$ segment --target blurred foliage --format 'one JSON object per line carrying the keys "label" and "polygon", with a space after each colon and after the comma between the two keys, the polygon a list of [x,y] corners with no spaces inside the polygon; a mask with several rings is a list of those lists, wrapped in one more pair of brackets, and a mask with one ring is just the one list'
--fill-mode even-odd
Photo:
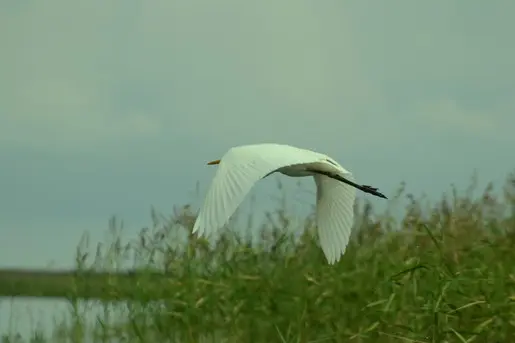
{"label": "blurred foliage", "polygon": [[[296,242],[292,235],[285,235],[282,227],[292,224],[284,208],[269,214],[262,228],[262,244],[254,246],[228,231],[213,245],[190,234],[185,250],[178,249],[172,244],[179,230],[190,232],[196,215],[188,205],[179,209],[169,218],[162,218],[152,212],[153,227],[143,229],[137,239],[124,243],[118,230],[120,226],[114,219],[111,223],[112,239],[108,244],[101,244],[91,258],[84,246],[77,250],[77,267],[81,270],[118,270],[129,260],[140,272],[152,274],[158,271],[174,274],[163,286],[142,275],[130,284],[138,301],[82,301],[76,298],[70,299],[70,313],[67,319],[57,320],[50,337],[35,329],[31,342],[218,342],[515,342],[515,174],[511,174],[499,195],[490,184],[479,196],[474,196],[475,184],[461,196],[455,188],[434,205],[405,193],[402,187],[393,201],[408,200],[403,218],[396,219],[389,208],[384,213],[376,214],[368,201],[356,205],[356,227],[347,251],[339,263],[328,265],[314,235],[312,215],[297,229],[304,232]],[[14,332],[4,336],[3,342],[22,342],[18,334]],[[94,305],[102,309],[93,321],[86,318]]]}

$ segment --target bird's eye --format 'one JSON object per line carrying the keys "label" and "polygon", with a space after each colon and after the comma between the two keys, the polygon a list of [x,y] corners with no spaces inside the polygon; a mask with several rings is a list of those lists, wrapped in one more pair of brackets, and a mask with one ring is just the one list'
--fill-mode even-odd
{"label": "bird's eye", "polygon": [[335,162],[329,159],[326,159],[326,161],[335,166],[338,166]]}

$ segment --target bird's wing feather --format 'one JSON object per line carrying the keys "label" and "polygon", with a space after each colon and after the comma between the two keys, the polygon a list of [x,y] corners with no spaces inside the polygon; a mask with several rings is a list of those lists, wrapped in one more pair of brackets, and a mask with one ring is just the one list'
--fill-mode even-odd
{"label": "bird's wing feather", "polygon": [[[344,253],[348,244],[354,219],[353,206],[355,198],[355,188],[323,175],[314,176],[317,187],[316,219],[318,228],[318,233],[321,247],[327,259],[330,264],[337,262]],[[346,179],[353,181],[352,174],[345,174]]]}
{"label": "bird's wing feather", "polygon": [[232,148],[223,156],[196,221],[192,231],[205,236],[209,236],[225,225],[231,216],[236,210],[255,183],[268,174],[278,169],[286,166],[316,162],[320,159],[320,154],[287,146],[253,146]]}

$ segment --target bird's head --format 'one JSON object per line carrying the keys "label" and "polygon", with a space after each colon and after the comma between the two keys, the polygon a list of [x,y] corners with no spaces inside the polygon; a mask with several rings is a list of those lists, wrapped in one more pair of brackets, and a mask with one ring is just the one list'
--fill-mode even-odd
{"label": "bird's head", "polygon": [[208,162],[207,165],[218,165],[220,162],[220,160],[213,160],[215,161]]}

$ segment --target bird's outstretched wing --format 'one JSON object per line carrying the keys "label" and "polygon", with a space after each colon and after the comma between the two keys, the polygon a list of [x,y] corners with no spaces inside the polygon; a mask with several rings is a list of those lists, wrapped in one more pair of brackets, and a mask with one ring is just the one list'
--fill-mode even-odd
{"label": "bird's outstretched wing", "polygon": [[199,213],[193,228],[193,233],[197,232],[200,235],[209,236],[224,226],[256,182],[267,175],[283,167],[298,164],[312,163],[320,160],[320,155],[309,151],[286,146],[269,145],[265,144],[260,146],[247,146],[232,148],[224,155],[205,198],[204,204]]}
{"label": "bird's outstretched wing", "polygon": [[[354,212],[355,188],[323,175],[314,176],[317,187],[316,220],[318,228],[318,234],[321,247],[327,259],[329,264],[337,263],[345,251],[348,244],[353,223]],[[345,174],[346,179],[353,181],[352,174]]]}

